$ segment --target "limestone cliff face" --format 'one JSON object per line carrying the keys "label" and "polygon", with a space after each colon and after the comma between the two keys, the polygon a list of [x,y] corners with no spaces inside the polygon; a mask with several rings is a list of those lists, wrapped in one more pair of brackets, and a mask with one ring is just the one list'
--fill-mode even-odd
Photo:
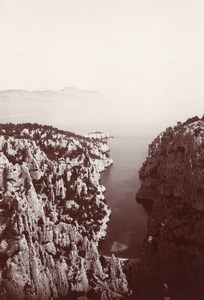
{"label": "limestone cliff face", "polygon": [[110,215],[110,210],[105,201],[103,193],[105,189],[99,182],[100,172],[112,164],[106,143],[97,139],[84,138],[67,132],[60,131],[51,127],[27,124],[17,125],[0,125],[0,299],[5,300],[29,300],[63,299],[68,296],[71,300],[83,295],[85,299],[116,299],[123,298],[128,292],[127,282],[120,263],[115,257],[107,261],[99,255],[97,247],[100,239],[105,235],[107,223]]}
{"label": "limestone cliff face", "polygon": [[204,172],[204,119],[194,118],[187,120],[184,124],[179,123],[173,128],[169,128],[155,139],[149,147],[149,154],[140,171],[141,187],[136,196],[138,202],[153,205],[149,220],[148,231],[147,237],[144,243],[142,258],[142,264],[148,274],[162,283],[167,282],[169,286],[181,285],[183,281],[186,286],[191,285],[197,289],[202,289],[204,281]]}

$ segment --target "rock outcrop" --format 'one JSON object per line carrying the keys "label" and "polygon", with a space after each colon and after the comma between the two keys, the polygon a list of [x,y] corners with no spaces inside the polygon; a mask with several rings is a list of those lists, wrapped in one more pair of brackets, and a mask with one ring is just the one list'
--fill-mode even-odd
{"label": "rock outcrop", "polygon": [[[153,141],[149,148],[148,156],[139,173],[142,183],[141,187],[136,196],[138,202],[151,206],[151,210],[148,227],[148,233],[144,243],[141,264],[143,272],[163,287],[168,287],[171,294],[170,299],[201,299],[204,294],[204,183],[204,118],[193,117],[182,124],[180,122],[173,128],[168,128]],[[194,297],[188,295],[194,290]]]}
{"label": "rock outcrop", "polygon": [[102,132],[90,132],[86,137],[97,139],[106,139],[110,138],[109,134]]}
{"label": "rock outcrop", "polygon": [[106,234],[106,229],[110,214],[110,209],[105,201],[103,193],[105,189],[99,182],[100,172],[111,165],[113,160],[109,157],[107,144],[102,140],[82,137],[47,126],[41,126],[36,124],[0,125],[0,300],[23,300],[74,299],[124,299],[128,293],[127,281],[122,269],[120,261],[113,256],[109,261],[100,256],[97,248],[99,240]]}

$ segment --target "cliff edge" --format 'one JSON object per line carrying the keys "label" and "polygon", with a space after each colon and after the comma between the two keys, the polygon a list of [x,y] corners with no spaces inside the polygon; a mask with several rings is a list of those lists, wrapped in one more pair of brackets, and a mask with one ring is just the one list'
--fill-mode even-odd
{"label": "cliff edge", "polygon": [[0,300],[12,300],[84,299],[123,299],[128,293],[127,281],[119,260],[113,256],[109,261],[99,255],[98,248],[98,242],[105,234],[110,215],[110,209],[106,203],[103,193],[105,189],[99,182],[101,172],[112,164],[112,160],[109,156],[106,142],[98,139],[86,138],[48,126],[43,126],[36,124],[0,124]]}
{"label": "cliff edge", "polygon": [[168,128],[155,139],[149,147],[148,156],[139,173],[141,181],[141,187],[136,196],[137,201],[149,207],[151,211],[149,216],[148,231],[143,247],[141,263],[143,271],[160,284],[169,289],[171,297],[168,299],[203,299],[204,291],[204,118],[194,117],[183,123],[178,122],[177,126]]}

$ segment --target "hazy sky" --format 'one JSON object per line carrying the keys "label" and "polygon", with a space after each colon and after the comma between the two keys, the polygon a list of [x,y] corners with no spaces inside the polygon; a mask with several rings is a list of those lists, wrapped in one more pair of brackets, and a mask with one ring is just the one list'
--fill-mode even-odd
{"label": "hazy sky", "polygon": [[[163,124],[168,125],[196,114],[200,116],[204,113],[203,107],[204,91],[204,0],[199,0],[0,0],[0,90],[9,89],[27,89],[31,90],[48,89],[59,89],[68,86],[100,91],[108,103],[113,119],[124,120],[130,124],[136,120],[140,124],[158,125]],[[118,114],[114,113],[118,107]]]}

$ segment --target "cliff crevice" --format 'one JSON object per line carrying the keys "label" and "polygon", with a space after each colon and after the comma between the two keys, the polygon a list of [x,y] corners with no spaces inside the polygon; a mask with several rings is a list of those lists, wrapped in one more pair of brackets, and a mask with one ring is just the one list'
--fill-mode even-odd
{"label": "cliff crevice", "polygon": [[[166,283],[172,290],[175,294],[179,291],[185,291],[184,286],[190,287],[196,291],[196,299],[200,299],[203,294],[204,262],[204,189],[203,185],[204,181],[204,118],[200,119],[196,117],[188,120],[184,123],[179,123],[173,128],[168,128],[155,139],[149,147],[149,151],[148,156],[139,173],[141,181],[141,187],[136,196],[137,201],[144,204],[148,204],[152,207],[149,219],[148,232],[143,246],[142,261],[143,270],[158,282],[162,284]],[[185,297],[181,295],[179,299],[190,299],[188,295]]]}
{"label": "cliff crevice", "polygon": [[122,299],[129,293],[125,274],[122,269],[121,263],[114,257],[103,265],[98,250],[98,243],[106,234],[107,223],[111,213],[103,195],[105,188],[100,185],[100,173],[112,164],[112,160],[109,156],[106,140],[102,139],[78,136],[68,132],[60,131],[55,128],[33,124],[1,124],[0,129],[0,280],[0,299],[5,300],[39,300],[58,299],[84,297],[83,299]]}

